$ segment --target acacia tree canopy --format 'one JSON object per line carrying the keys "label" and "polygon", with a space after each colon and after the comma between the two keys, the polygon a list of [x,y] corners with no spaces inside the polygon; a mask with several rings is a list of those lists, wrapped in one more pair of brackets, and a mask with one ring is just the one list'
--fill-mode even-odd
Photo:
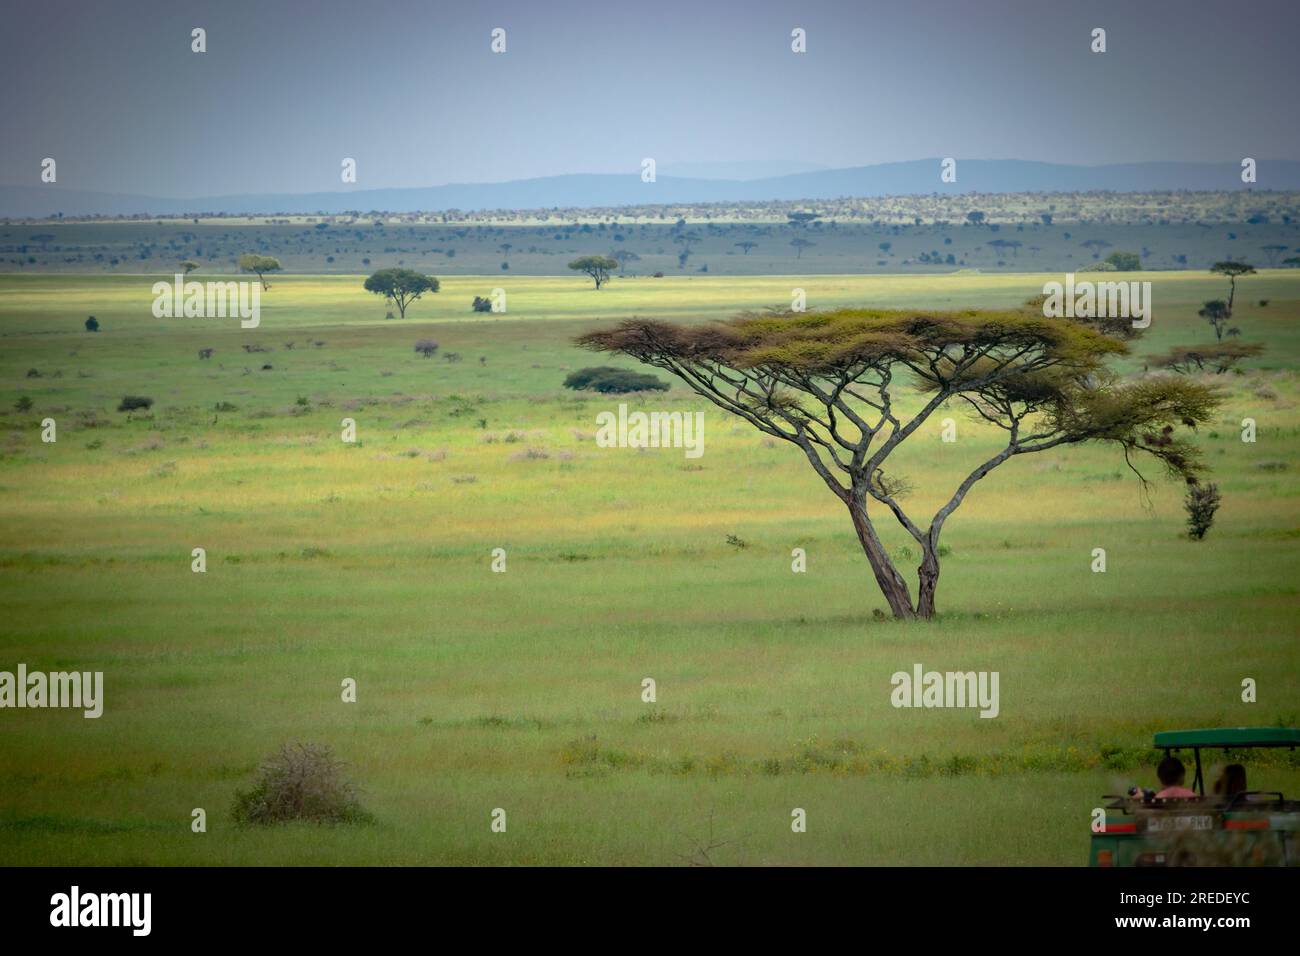
{"label": "acacia tree canopy", "polygon": [[[1200,461],[1195,447],[1173,430],[1209,420],[1219,398],[1212,388],[1174,375],[1123,382],[1105,367],[1106,360],[1129,351],[1120,336],[1027,309],[1016,311],[915,312],[866,309],[742,316],[726,322],[687,326],[637,318],[579,337],[577,344],[590,350],[627,355],[677,376],[700,395],[764,433],[797,445],[830,490],[845,504],[877,582],[896,619],[932,618],[939,573],[939,537],[945,522],[979,480],[1012,457],[1085,441],[1107,441],[1118,445],[1132,468],[1136,453],[1147,453],[1189,484],[1196,484]],[[1006,432],[1006,446],[963,477],[936,513],[923,520],[907,513],[899,501],[905,481],[887,471],[890,455],[939,410],[956,402]],[[886,510],[921,547],[917,600],[880,542],[873,520]]]}
{"label": "acacia tree canopy", "polygon": [[1230,278],[1230,296],[1227,304],[1229,313],[1231,313],[1235,297],[1235,278],[1242,276],[1255,274],[1256,270],[1253,266],[1247,263],[1230,260],[1215,262],[1210,269],[1212,273],[1224,275]]}
{"label": "acacia tree canopy", "polygon": [[247,253],[240,256],[238,262],[239,268],[243,271],[257,274],[264,290],[269,289],[269,285],[266,281],[265,274],[269,272],[280,271],[282,267],[277,258],[253,253]]}
{"label": "acacia tree canopy", "polygon": [[1194,345],[1174,346],[1166,354],[1152,359],[1151,364],[1183,374],[1210,369],[1216,374],[1222,374],[1236,367],[1240,361],[1263,354],[1265,346],[1259,343],[1229,342],[1218,342],[1205,345]]}
{"label": "acacia tree canopy", "polygon": [[376,271],[364,281],[364,287],[367,291],[384,296],[394,301],[398,307],[400,316],[404,319],[406,307],[427,292],[435,293],[439,290],[440,284],[438,279],[405,268],[387,268]]}
{"label": "acacia tree canopy", "polygon": [[568,263],[568,268],[587,274],[594,280],[597,291],[608,280],[610,272],[619,267],[619,262],[615,259],[604,256],[584,256]]}

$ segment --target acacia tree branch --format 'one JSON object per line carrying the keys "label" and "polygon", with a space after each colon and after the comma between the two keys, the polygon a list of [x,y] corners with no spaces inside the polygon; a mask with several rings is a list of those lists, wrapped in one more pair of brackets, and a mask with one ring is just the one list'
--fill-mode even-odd
{"label": "acacia tree branch", "polygon": [[880,485],[878,481],[869,479],[866,483],[865,488],[868,494],[888,507],[902,527],[909,532],[918,543],[924,544],[925,534],[911,520],[893,496],[889,495]]}
{"label": "acacia tree branch", "polygon": [[[834,453],[825,442],[791,417],[771,408],[793,427],[794,431],[787,431],[771,419],[763,416],[752,406],[729,397],[714,385],[713,375],[707,375],[689,365],[668,360],[648,363],[662,368],[697,386],[695,390],[723,410],[737,415],[768,435],[788,441],[800,447],[818,474],[832,491],[842,499],[848,491],[835,477],[818,454],[814,445],[826,447],[834,459]],[[736,382],[715,369],[715,374],[737,388],[738,392],[757,400],[758,396],[748,389],[743,388],[743,382]],[[835,459],[837,466],[844,468],[843,463]]]}
{"label": "acacia tree branch", "polygon": [[1016,453],[1015,429],[1013,427],[1011,442],[997,454],[973,470],[960,485],[949,501],[936,512],[926,536],[931,547],[934,546],[948,517],[962,502],[966,495],[976,482]]}

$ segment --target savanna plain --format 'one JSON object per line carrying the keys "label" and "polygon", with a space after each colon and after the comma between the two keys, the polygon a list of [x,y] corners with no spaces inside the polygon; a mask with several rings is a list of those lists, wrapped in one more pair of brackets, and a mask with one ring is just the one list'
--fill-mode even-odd
{"label": "savanna plain", "polygon": [[[845,513],[794,447],[772,442],[670,380],[670,392],[608,396],[564,390],[564,376],[583,365],[636,365],[577,350],[575,336],[632,315],[695,323],[788,303],[799,286],[812,310],[854,305],[925,309],[1017,306],[1061,274],[617,276],[598,292],[582,276],[457,275],[392,321],[358,275],[272,275],[256,330],[232,320],[153,318],[152,274],[0,276],[0,667],[104,672],[104,716],[65,710],[9,711],[0,722],[0,860],[8,864],[1085,864],[1091,812],[1106,794],[1154,781],[1153,731],[1217,725],[1300,725],[1300,656],[1296,649],[1300,394],[1300,272],[1265,268],[1238,281],[1234,325],[1267,349],[1233,373],[1204,376],[1224,390],[1217,423],[1197,438],[1224,504],[1204,541],[1187,539],[1181,485],[1158,476],[1146,494],[1116,448],[1081,444],[1013,460],[979,483],[947,526],[936,621],[908,624],[880,618],[885,608]],[[346,761],[371,824],[238,827],[230,808],[265,756],[288,741],[322,741]],[[932,513],[969,470],[999,447],[1002,434],[955,406],[936,416],[898,455],[918,513]],[[1144,357],[1215,336],[1196,310],[1228,292],[1224,277],[1191,270],[1103,276],[1152,282],[1153,324],[1116,368],[1144,375]],[[596,447],[596,415],[622,402],[633,409],[705,412],[704,454]],[[1000,713],[891,707],[891,674],[924,669],[1000,672]],[[1252,785],[1298,791],[1300,764],[1291,752],[1255,753]],[[905,533],[881,517],[887,547],[909,574],[916,562]],[[470,312],[470,299],[505,287],[506,314]],[[117,412],[123,395],[151,396],[149,411]],[[807,810],[807,833],[791,832],[792,809]],[[191,832],[192,809],[206,809],[207,833]],[[357,442],[341,441],[342,419],[356,420]],[[506,833],[489,828],[494,808],[507,811]],[[957,441],[941,441],[942,418],[956,421]],[[807,572],[791,572],[794,548],[807,552]],[[1257,702],[1241,701],[1244,678],[1257,681]],[[56,420],[57,442],[41,442],[45,418]],[[656,681],[657,701],[642,702],[642,679]],[[1092,571],[1094,548],[1106,549],[1106,573]],[[202,547],[208,570],[192,572],[192,549]],[[1244,418],[1256,420],[1257,441],[1242,441]],[[432,358],[413,349],[421,338],[439,343]],[[356,680],[356,703],[341,700],[346,678]]]}

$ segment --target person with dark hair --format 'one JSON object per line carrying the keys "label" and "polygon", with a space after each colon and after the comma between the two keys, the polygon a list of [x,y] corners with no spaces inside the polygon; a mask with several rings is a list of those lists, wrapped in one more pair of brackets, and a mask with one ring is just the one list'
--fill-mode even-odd
{"label": "person with dark hair", "polygon": [[1213,791],[1216,795],[1229,799],[1247,790],[1246,770],[1242,764],[1230,764],[1225,766],[1214,785]]}
{"label": "person with dark hair", "polygon": [[1176,757],[1169,755],[1164,758],[1157,767],[1157,775],[1163,787],[1156,795],[1156,799],[1177,798],[1184,799],[1197,797],[1196,792],[1183,786],[1185,778],[1185,768],[1182,762]]}

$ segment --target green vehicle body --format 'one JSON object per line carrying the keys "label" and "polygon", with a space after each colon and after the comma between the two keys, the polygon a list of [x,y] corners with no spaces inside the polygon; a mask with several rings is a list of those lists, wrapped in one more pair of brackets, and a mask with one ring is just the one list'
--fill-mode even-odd
{"label": "green vehicle body", "polygon": [[1248,791],[1228,798],[1206,794],[1200,751],[1285,747],[1293,750],[1300,745],[1300,729],[1245,727],[1173,731],[1156,733],[1153,746],[1169,755],[1190,749],[1196,765],[1192,787],[1200,796],[1186,799],[1145,800],[1140,796],[1107,796],[1104,825],[1093,825],[1088,865],[1096,867],[1168,866],[1300,866],[1300,802],[1275,791]]}

